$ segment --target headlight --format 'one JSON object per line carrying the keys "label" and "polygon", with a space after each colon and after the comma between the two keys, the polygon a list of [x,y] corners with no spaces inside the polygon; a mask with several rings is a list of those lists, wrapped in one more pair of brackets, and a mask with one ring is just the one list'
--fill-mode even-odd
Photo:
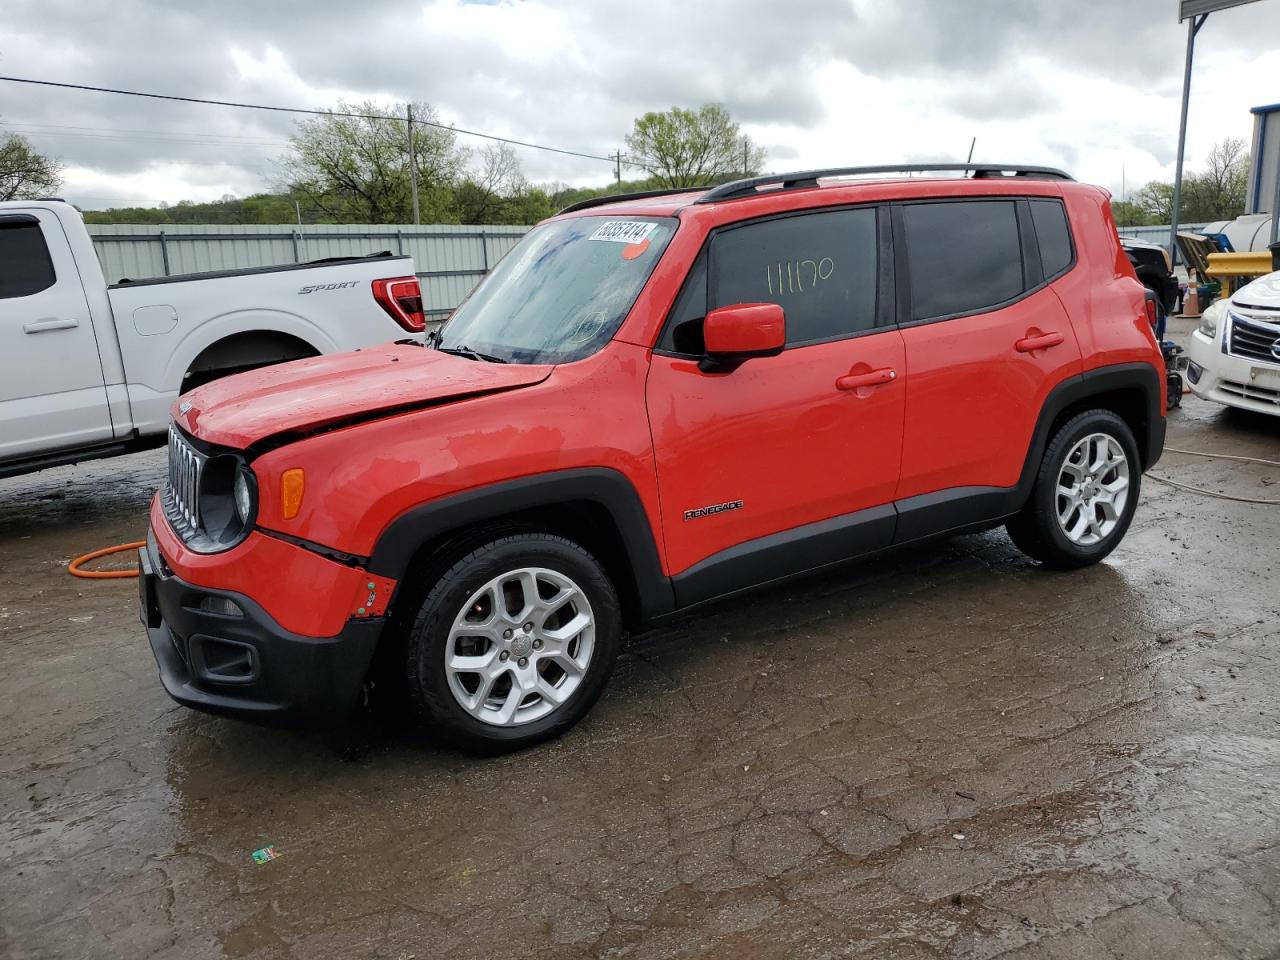
{"label": "headlight", "polygon": [[258,496],[256,478],[252,470],[238,454],[219,454],[210,457],[204,464],[200,480],[200,523],[206,549],[226,549],[239,543],[248,535],[256,519]]}
{"label": "headlight", "polygon": [[237,516],[242,524],[248,522],[253,513],[253,494],[247,468],[242,466],[237,471],[234,483],[234,499]]}
{"label": "headlight", "polygon": [[1210,339],[1216,339],[1221,317],[1226,308],[1227,300],[1217,300],[1204,310],[1199,324],[1198,333]]}

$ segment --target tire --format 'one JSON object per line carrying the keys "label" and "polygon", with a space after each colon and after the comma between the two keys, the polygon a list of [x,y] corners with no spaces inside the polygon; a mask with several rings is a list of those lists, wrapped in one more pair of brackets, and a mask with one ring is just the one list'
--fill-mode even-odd
{"label": "tire", "polygon": [[[1133,433],[1119,415],[1097,408],[1075,416],[1059,429],[1046,448],[1030,497],[1020,513],[1006,523],[1006,528],[1015,545],[1025,554],[1051,568],[1074,569],[1097,563],[1106,557],[1124,537],[1136,508],[1141,486],[1141,463]],[[1066,487],[1079,488],[1085,496],[1063,497],[1058,490],[1060,478]],[[1107,462],[1106,469],[1089,471],[1090,460],[1094,466]],[[1111,460],[1104,461],[1102,453],[1105,449]],[[1118,478],[1126,481],[1122,488],[1118,486]],[[1123,462],[1111,462],[1123,455]]]}
{"label": "tire", "polygon": [[456,560],[430,587],[410,627],[404,648],[407,701],[416,720],[467,751],[489,754],[518,750],[565,733],[589,711],[608,682],[620,647],[622,624],[618,595],[603,568],[590,553],[568,539],[545,533],[519,532],[487,541]]}

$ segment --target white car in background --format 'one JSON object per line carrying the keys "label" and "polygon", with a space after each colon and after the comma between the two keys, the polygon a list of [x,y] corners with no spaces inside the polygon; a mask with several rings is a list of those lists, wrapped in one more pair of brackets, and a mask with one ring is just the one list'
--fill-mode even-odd
{"label": "white car in background", "polygon": [[1188,363],[1187,378],[1193,392],[1200,397],[1243,409],[1280,416],[1280,271],[1250,282],[1227,299],[1217,301],[1204,311],[1199,327],[1191,336],[1187,348]]}

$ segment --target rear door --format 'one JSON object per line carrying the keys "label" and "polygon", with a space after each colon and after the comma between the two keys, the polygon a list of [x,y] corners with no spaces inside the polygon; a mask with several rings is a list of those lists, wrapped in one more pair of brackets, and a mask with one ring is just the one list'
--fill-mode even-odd
{"label": "rear door", "polygon": [[112,432],[99,353],[82,284],[67,240],[57,216],[45,209],[34,209],[0,215],[0,460],[58,448],[75,447],[112,439]]}
{"label": "rear door", "polygon": [[[869,207],[804,213],[728,227],[714,234],[684,286],[654,355],[647,383],[647,403],[656,456],[667,558],[683,605],[888,544],[893,528],[892,498],[898,477],[904,404],[902,335],[891,325],[892,278],[881,270],[887,263],[887,212]],[[776,302],[786,311],[787,347],[778,357],[751,359],[730,374],[701,372],[701,319],[714,307],[751,302]],[[849,376],[862,378],[881,382],[861,386]]]}
{"label": "rear door", "polygon": [[992,198],[904,203],[895,208],[895,233],[902,239],[898,251],[900,324],[905,342],[908,383],[902,473],[897,495],[902,512],[899,541],[982,519],[984,510],[998,515],[1018,482],[1043,402],[1054,385],[1081,371],[1081,354],[1069,319],[1050,283],[1075,265],[1063,204],[1055,199]]}

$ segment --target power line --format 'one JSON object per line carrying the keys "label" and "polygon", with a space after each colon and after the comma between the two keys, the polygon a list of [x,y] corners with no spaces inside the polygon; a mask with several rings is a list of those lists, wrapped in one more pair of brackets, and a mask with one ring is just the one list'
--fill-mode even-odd
{"label": "power line", "polygon": [[[0,76],[2,81],[57,88],[130,96],[160,100],[211,105],[285,113],[405,122],[405,118],[391,116],[275,106],[179,96],[7,76]],[[614,157],[596,155],[497,136],[415,118],[414,123],[452,132],[549,152],[614,163]]]}
{"label": "power line", "polygon": [[196,131],[162,130],[44,123],[18,120],[0,120],[0,125],[19,132],[63,136],[84,136],[107,135],[114,137],[138,134],[144,138],[157,137],[161,138],[202,139],[217,141],[229,141],[279,146],[287,146],[290,141],[258,135],[205,133]]}
{"label": "power line", "polygon": [[228,149],[266,150],[276,152],[287,146],[287,142],[245,141],[229,139],[196,139],[195,137],[152,135],[115,135],[29,129],[23,126],[0,122],[0,129],[10,131],[26,137],[81,140],[114,143],[151,143],[176,146],[218,147]]}

